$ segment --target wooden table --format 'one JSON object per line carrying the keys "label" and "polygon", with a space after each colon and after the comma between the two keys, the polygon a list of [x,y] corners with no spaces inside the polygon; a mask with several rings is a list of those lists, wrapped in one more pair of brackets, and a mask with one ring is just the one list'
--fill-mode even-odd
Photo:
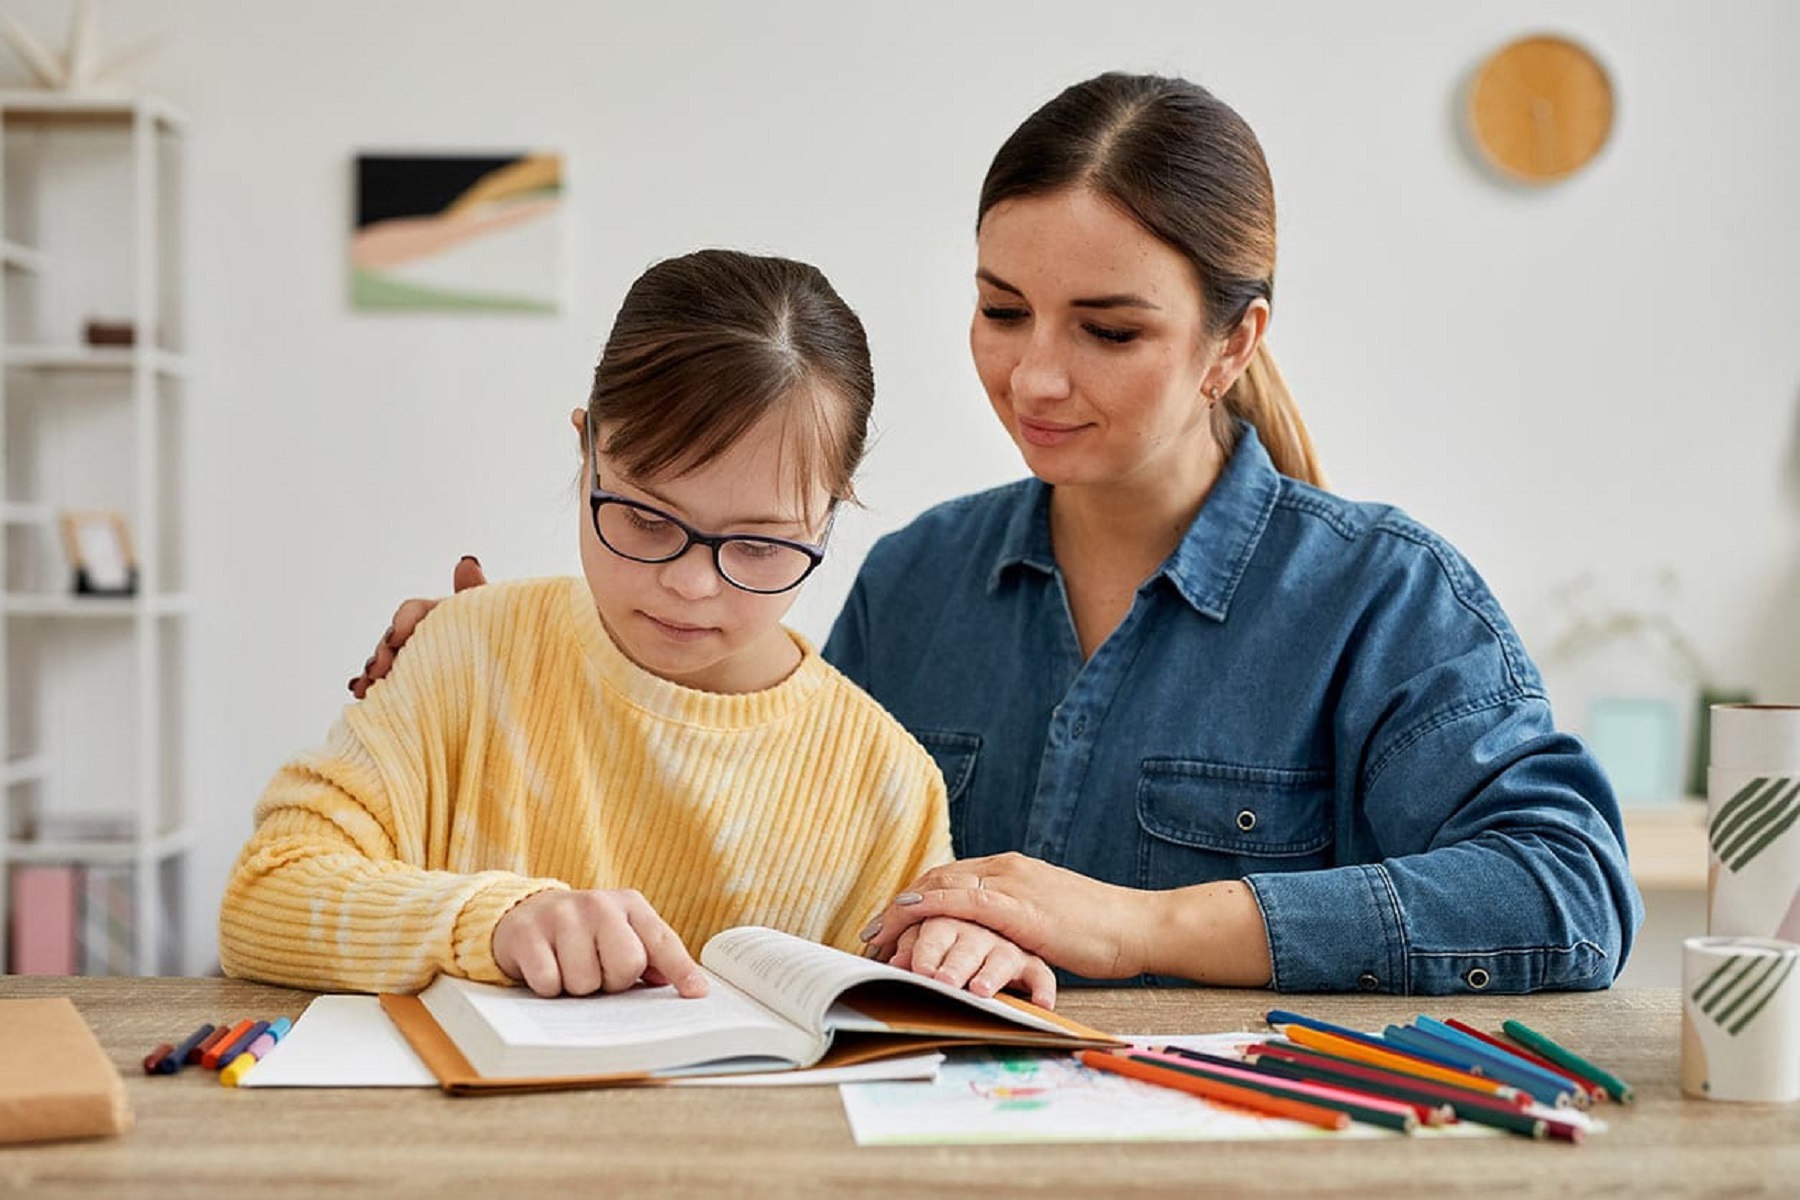
{"label": "wooden table", "polygon": [[[1800,1195],[1800,1106],[1734,1105],[1683,1100],[1678,1089],[1679,997],[1673,989],[1480,998],[1296,997],[1281,1002],[1327,1020],[1370,1029],[1426,1012],[1492,1027],[1512,1015],[1610,1066],[1637,1088],[1637,1104],[1603,1109],[1612,1129],[1578,1147],[1513,1138],[1484,1139],[859,1148],[852,1142],[836,1089],[646,1089],[455,1099],[431,1090],[239,1090],[220,1087],[214,1074],[191,1069],[173,1077],[145,1077],[140,1060],[154,1045],[226,1016],[299,1016],[309,994],[218,979],[64,979],[3,977],[0,996],[71,995],[126,1078],[137,1127],[121,1138],[0,1150],[0,1196],[307,1198],[349,1196],[575,1195],[831,1197],[849,1195],[971,1197],[1164,1195],[1258,1197],[1617,1196]],[[1180,1033],[1251,1028],[1276,998],[1260,991],[1066,991],[1060,1008],[1097,1026],[1127,1033]]]}

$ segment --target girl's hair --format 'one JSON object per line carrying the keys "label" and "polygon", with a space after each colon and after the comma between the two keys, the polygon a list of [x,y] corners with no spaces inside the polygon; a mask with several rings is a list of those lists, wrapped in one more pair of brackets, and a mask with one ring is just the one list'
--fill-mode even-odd
{"label": "girl's hair", "polygon": [[[1186,256],[1197,274],[1212,336],[1222,336],[1237,326],[1254,299],[1272,300],[1276,247],[1273,186],[1262,150],[1253,132],[1236,112],[1199,85],[1179,78],[1108,73],[1069,87],[1030,116],[998,150],[982,186],[977,225],[995,205],[1010,199],[1045,195],[1073,187],[1088,188],[1119,206],[1154,236]],[[1324,485],[1309,433],[1264,341],[1249,366],[1214,410],[1213,434],[1228,452],[1236,440],[1235,416],[1252,424],[1279,472],[1320,486]]]}
{"label": "girl's hair", "polygon": [[765,416],[779,411],[790,435],[792,473],[808,496],[815,481],[823,483],[834,501],[854,499],[852,480],[865,448],[875,386],[865,331],[859,319],[817,268],[801,262],[709,248],[654,264],[633,283],[622,304],[594,374],[587,413],[605,452],[640,479],[696,470],[725,452]]}

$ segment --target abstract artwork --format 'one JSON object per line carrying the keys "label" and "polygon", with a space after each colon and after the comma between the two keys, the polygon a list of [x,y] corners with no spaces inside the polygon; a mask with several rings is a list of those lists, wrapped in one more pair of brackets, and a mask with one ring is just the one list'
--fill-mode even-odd
{"label": "abstract artwork", "polygon": [[481,156],[411,155],[359,155],[356,164],[356,208],[351,250],[352,302],[358,309],[495,311],[554,313],[559,309],[561,262],[562,159],[557,153]]}

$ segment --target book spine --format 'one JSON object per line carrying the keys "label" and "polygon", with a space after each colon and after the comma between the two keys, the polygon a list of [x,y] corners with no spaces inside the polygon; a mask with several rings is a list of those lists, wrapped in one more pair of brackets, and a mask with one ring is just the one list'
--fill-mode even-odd
{"label": "book spine", "polygon": [[132,975],[132,868],[115,865],[87,867],[82,892],[82,926],[81,951],[82,973],[89,976]]}
{"label": "book spine", "polygon": [[77,970],[78,892],[78,869],[70,865],[20,866],[12,871],[12,972],[21,975],[73,975]]}

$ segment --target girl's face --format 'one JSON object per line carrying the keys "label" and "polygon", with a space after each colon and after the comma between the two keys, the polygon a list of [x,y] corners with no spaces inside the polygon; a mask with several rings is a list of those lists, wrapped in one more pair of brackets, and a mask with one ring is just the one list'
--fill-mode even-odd
{"label": "girl's face", "polygon": [[[580,548],[584,572],[602,622],[623,652],[646,671],[684,686],[720,693],[751,692],[774,686],[800,663],[800,651],[779,623],[798,595],[798,588],[775,594],[755,594],[732,585],[718,574],[712,550],[695,542],[676,560],[647,564],[620,556],[599,540],[585,495]],[[752,534],[820,544],[832,499],[827,489],[815,481],[807,497],[795,486],[782,412],[766,416],[733,446],[704,466],[675,478],[629,478],[597,447],[592,461],[601,489],[664,511],[704,534]],[[584,431],[586,412],[576,409],[573,422]]]}
{"label": "girl's face", "polygon": [[1107,201],[1084,188],[997,203],[983,218],[978,235],[978,301],[969,337],[975,364],[991,404],[1035,475],[1055,485],[1119,484],[1181,478],[1191,462],[1216,463],[1219,451],[1209,431],[1206,389],[1230,385],[1222,342],[1207,335],[1201,292],[1188,260]]}

